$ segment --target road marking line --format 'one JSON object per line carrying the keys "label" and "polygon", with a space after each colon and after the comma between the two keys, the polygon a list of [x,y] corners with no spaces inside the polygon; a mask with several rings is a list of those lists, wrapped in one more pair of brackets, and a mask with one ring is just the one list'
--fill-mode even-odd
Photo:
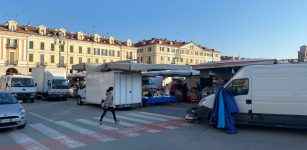
{"label": "road marking line", "polygon": [[166,126],[163,128],[170,129],[177,129],[179,127],[173,126],[169,125],[171,126]]}
{"label": "road marking line", "polygon": [[104,142],[112,141],[116,140],[112,138],[104,135],[100,135],[93,131],[80,127],[76,125],[71,124],[64,121],[59,121],[55,122],[55,123],[64,127],[70,129],[79,133],[82,134],[89,136],[99,141]]}
{"label": "road marking line", "polygon": [[49,150],[49,149],[38,142],[30,137],[22,133],[11,133],[10,136],[17,144],[21,145],[24,149],[29,150]]}
{"label": "road marking line", "polygon": [[119,115],[117,115],[118,118],[132,121],[141,123],[145,124],[149,124],[153,123],[153,122],[140,119],[135,118],[131,118]]}
{"label": "road marking line", "polygon": [[52,120],[37,114],[31,112],[27,112],[27,113],[42,119],[53,123],[55,121]]}
{"label": "road marking line", "polygon": [[47,136],[62,143],[68,147],[69,148],[76,148],[85,146],[87,145],[81,142],[68,137],[61,133],[51,128],[40,123],[35,123],[37,124],[31,124],[30,126]]}
{"label": "road marking line", "polygon": [[[119,125],[127,127],[134,127],[139,125],[137,125],[125,122],[121,120],[119,123]],[[102,119],[104,120],[102,121],[110,123],[114,123],[114,120],[106,117]],[[94,117],[94,119],[98,120],[101,118],[99,117]]]}
{"label": "road marking line", "polygon": [[157,117],[161,117],[171,119],[181,119],[183,118],[172,116],[159,114],[146,112],[139,111],[138,113],[149,115],[156,116]]}
{"label": "road marking line", "polygon": [[133,113],[131,113],[127,115],[137,116],[135,117],[137,117],[149,119],[153,120],[162,121],[167,121],[169,120],[165,119],[149,116],[147,114],[147,116],[143,114],[142,115]]}
{"label": "road marking line", "polygon": [[106,130],[116,130],[119,128],[112,127],[105,125],[100,125],[98,124],[100,123],[91,121],[84,119],[76,119],[75,121],[79,122],[92,126]]}

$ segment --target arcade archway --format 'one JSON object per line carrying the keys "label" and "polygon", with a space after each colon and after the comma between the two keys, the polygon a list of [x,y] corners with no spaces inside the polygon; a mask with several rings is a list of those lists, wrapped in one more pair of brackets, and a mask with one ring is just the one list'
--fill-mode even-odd
{"label": "arcade archway", "polygon": [[6,75],[9,75],[18,74],[18,70],[15,68],[8,68],[6,71]]}

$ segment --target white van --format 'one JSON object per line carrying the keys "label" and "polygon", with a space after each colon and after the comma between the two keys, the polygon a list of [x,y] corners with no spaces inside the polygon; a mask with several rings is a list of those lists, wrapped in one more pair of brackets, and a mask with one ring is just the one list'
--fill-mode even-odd
{"label": "white van", "polygon": [[31,76],[19,75],[3,75],[0,80],[1,90],[8,91],[6,92],[10,93],[17,98],[15,99],[26,101],[26,100],[30,100],[33,104],[35,98],[36,92],[36,85],[33,81],[32,77]]}
{"label": "white van", "polygon": [[[286,64],[264,65],[253,65],[242,68],[224,87],[230,91],[234,96],[239,109],[239,113],[235,115],[237,123],[242,124],[248,124],[271,125],[283,126],[306,127],[307,123],[307,63],[305,64]],[[205,118],[210,118],[215,96],[213,95],[205,98],[199,103],[201,116]]]}

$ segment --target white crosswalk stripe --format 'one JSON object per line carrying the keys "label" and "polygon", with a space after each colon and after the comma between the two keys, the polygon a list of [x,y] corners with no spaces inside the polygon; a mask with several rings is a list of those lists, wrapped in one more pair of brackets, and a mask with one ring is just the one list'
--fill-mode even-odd
{"label": "white crosswalk stripe", "polygon": [[15,133],[13,132],[10,136],[16,143],[20,145],[26,150],[48,150],[48,148],[44,146],[30,137],[22,133],[17,133],[19,132]]}
{"label": "white crosswalk stripe", "polygon": [[77,148],[82,147],[87,145],[81,142],[68,137],[61,133],[51,128],[40,123],[35,123],[37,124],[30,124],[30,126],[47,136],[62,143],[69,148]]}
{"label": "white crosswalk stripe", "polygon": [[[125,122],[121,120],[119,123],[119,125],[127,127],[134,127],[139,125],[132,124],[127,122]],[[114,123],[114,120],[106,117],[102,119],[104,120],[103,121],[110,123]],[[101,117],[96,117],[93,119],[99,120],[100,118]]]}
{"label": "white crosswalk stripe", "polygon": [[112,138],[104,135],[98,134],[95,132],[78,126],[64,121],[57,121],[59,122],[55,122],[55,123],[64,127],[70,129],[79,133],[85,135],[89,136],[97,140],[102,142],[106,142],[116,140]]}
{"label": "white crosswalk stripe", "polygon": [[153,116],[166,118],[171,119],[181,119],[183,118],[173,116],[158,114],[154,113],[144,112],[139,111],[138,113],[144,114],[147,115],[152,115]]}
{"label": "white crosswalk stripe", "polygon": [[117,116],[118,118],[127,120],[141,123],[145,124],[149,124],[153,123],[153,122],[145,120],[134,118],[124,116],[118,115]]}
{"label": "white crosswalk stripe", "polygon": [[112,127],[105,125],[99,125],[99,123],[98,122],[94,122],[89,120],[83,119],[76,119],[75,121],[79,122],[92,126],[106,130],[116,130],[119,128]]}
{"label": "white crosswalk stripe", "polygon": [[167,121],[167,119],[159,118],[146,115],[142,114],[143,115],[133,113],[129,113],[131,114],[127,114],[129,115],[138,117],[148,119],[160,121]]}

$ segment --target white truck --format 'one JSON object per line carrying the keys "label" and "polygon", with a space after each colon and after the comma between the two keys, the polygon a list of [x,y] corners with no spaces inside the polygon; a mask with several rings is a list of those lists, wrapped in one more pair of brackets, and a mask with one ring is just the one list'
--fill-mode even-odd
{"label": "white truck", "polygon": [[60,99],[67,100],[69,90],[68,81],[66,78],[66,69],[64,68],[60,68],[42,67],[34,67],[36,68],[32,68],[31,76],[33,77],[35,83],[37,83],[37,96],[39,96],[42,98],[47,100],[52,99]]}
{"label": "white truck", "polygon": [[32,104],[33,103],[35,98],[36,92],[36,85],[33,81],[33,80],[31,76],[21,75],[5,75],[1,77],[0,81],[1,89],[10,93],[14,96],[16,97],[16,99],[25,101],[30,100]]}
{"label": "white truck", "polygon": [[122,72],[110,71],[108,72],[88,72],[85,78],[86,84],[79,89],[78,92],[77,101],[78,105],[82,105],[84,103],[101,104],[101,100],[106,100],[106,90],[110,87],[114,88],[113,92],[114,102],[115,107],[128,107],[137,106],[141,105],[142,101],[142,78],[140,72]]}
{"label": "white truck", "polygon": [[[233,94],[239,109],[239,112],[235,116],[237,123],[242,124],[271,125],[283,126],[300,127],[306,128],[307,124],[307,63],[301,64],[285,64],[263,65],[251,65],[243,68],[227,83],[223,86]],[[200,118],[210,118],[211,113],[214,103],[215,95],[210,95],[199,102],[200,112]]]}

